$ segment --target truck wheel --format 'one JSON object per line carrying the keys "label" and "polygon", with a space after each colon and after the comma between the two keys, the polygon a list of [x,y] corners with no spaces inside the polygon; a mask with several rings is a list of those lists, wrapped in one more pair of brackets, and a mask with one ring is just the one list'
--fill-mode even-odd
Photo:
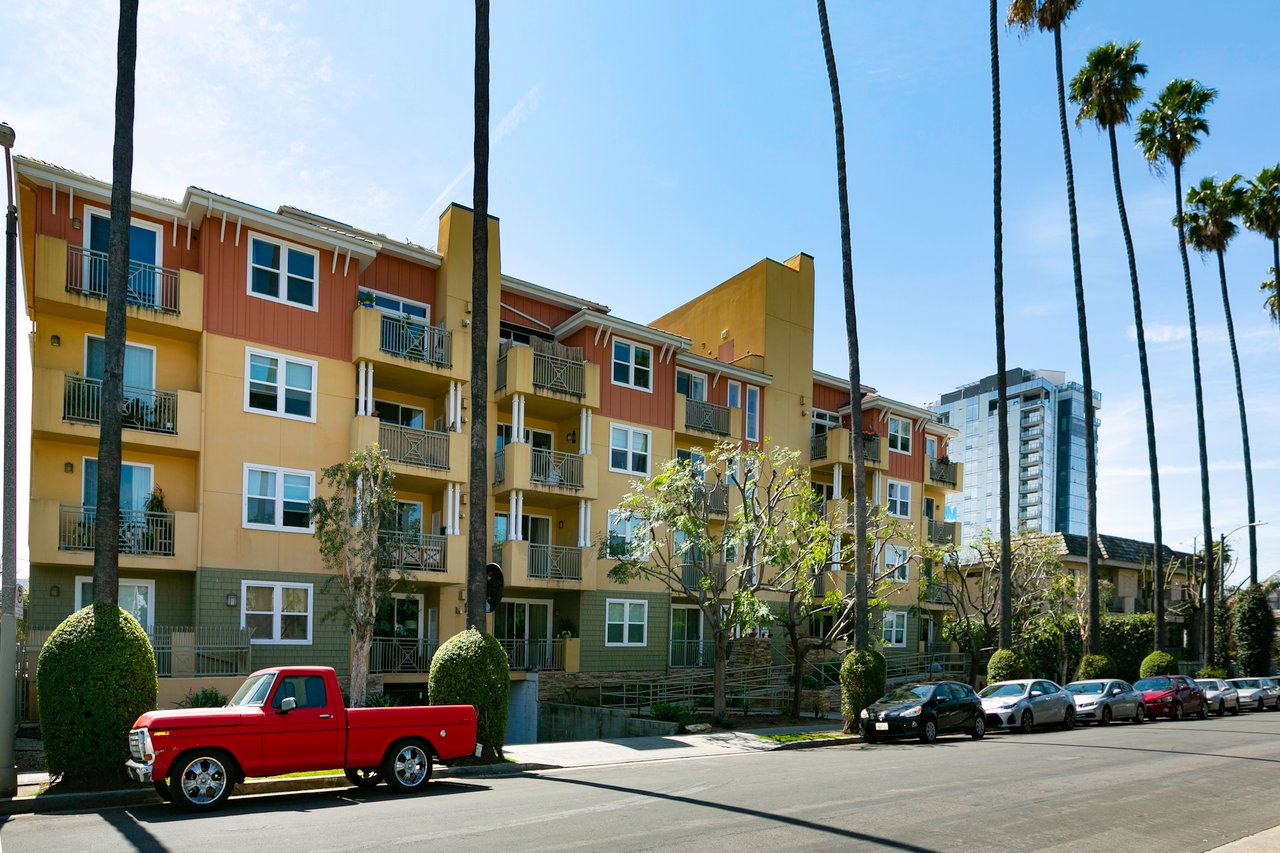
{"label": "truck wheel", "polygon": [[382,773],[380,769],[376,768],[349,768],[344,771],[347,779],[354,785],[361,788],[371,788],[382,782]]}
{"label": "truck wheel", "polygon": [[433,763],[431,748],[423,741],[415,739],[401,742],[388,751],[383,763],[381,774],[393,790],[401,792],[415,792],[423,789],[430,779]]}
{"label": "truck wheel", "polygon": [[173,795],[166,781],[162,780],[157,780],[153,782],[153,786],[157,794],[166,801],[173,802]]}
{"label": "truck wheel", "polygon": [[236,769],[229,756],[220,750],[211,749],[193,751],[181,757],[173,766],[169,779],[170,792],[175,804],[189,811],[201,811],[213,809],[225,802],[235,785]]}

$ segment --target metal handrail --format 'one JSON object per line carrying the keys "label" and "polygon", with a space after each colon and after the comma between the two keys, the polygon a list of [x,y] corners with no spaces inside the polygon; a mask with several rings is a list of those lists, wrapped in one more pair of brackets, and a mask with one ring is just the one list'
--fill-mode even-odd
{"label": "metal handrail", "polygon": [[[119,525],[119,551],[123,554],[150,556],[175,556],[175,514],[170,512],[150,512],[143,510],[121,509]],[[61,505],[59,513],[59,550],[72,551],[93,551],[95,542],[96,506],[72,505]]]}
{"label": "metal handrail", "polygon": [[528,551],[528,577],[533,578],[556,580],[582,580],[582,549],[577,547],[530,543]]}
{"label": "metal handrail", "polygon": [[447,572],[447,537],[442,535],[433,535],[396,531],[383,531],[379,533],[379,561],[382,566],[402,571]]}
{"label": "metal handrail", "polygon": [[449,468],[449,442],[448,433],[432,430],[426,430],[384,422],[379,424],[379,444],[388,454],[392,461],[444,470]]}
{"label": "metal handrail", "polygon": [[533,387],[581,397],[585,395],[585,365],[583,361],[553,355],[535,351],[533,355]]}
{"label": "metal handrail", "polygon": [[498,642],[508,654],[510,669],[518,671],[543,669],[550,670],[562,670],[564,666],[564,641],[560,638],[545,640],[505,639],[499,638]]}
{"label": "metal handrail", "polygon": [[369,658],[369,671],[373,674],[383,674],[403,672],[424,673],[430,670],[430,662],[439,645],[424,638],[373,637]]}
{"label": "metal handrail", "polygon": [[811,460],[820,460],[827,458],[828,446],[828,433],[824,432],[811,436],[810,456]]}
{"label": "metal handrail", "polygon": [[713,662],[714,650],[714,644],[709,641],[683,640],[672,640],[670,646],[669,665],[673,668],[698,668],[711,666]]}
{"label": "metal handrail", "polygon": [[931,459],[929,468],[930,474],[930,478],[935,481],[946,483],[954,486],[957,482],[957,470],[956,463],[952,462],[948,462],[944,463],[935,459]]}
{"label": "metal handrail", "polygon": [[[156,626],[144,629],[153,648],[159,677],[171,677],[175,675],[218,676],[246,675],[253,671],[251,642],[253,629],[227,625],[202,625],[198,626]],[[35,663],[41,649],[54,629],[50,627],[30,628],[18,652],[20,675],[34,674]],[[22,667],[23,661],[31,663],[29,667]]]}
{"label": "metal handrail", "polygon": [[380,335],[380,349],[384,352],[414,361],[446,368],[452,367],[452,332],[441,326],[432,326],[408,317],[396,317],[384,314],[381,318]]}
{"label": "metal handrail", "polygon": [[[881,459],[880,444],[881,444],[879,435],[869,438],[863,435],[864,461],[879,462]],[[852,458],[853,450],[853,445],[851,441],[849,452],[850,458]]]}
{"label": "metal handrail", "polygon": [[928,519],[928,533],[930,541],[939,544],[954,544],[955,540],[955,526],[954,522],[939,521],[932,519]]}
{"label": "metal handrail", "polygon": [[685,422],[685,428],[725,436],[729,436],[730,408],[704,401],[686,399]]}
{"label": "metal handrail", "polygon": [[530,480],[536,483],[578,489],[583,488],[583,463],[581,455],[533,448],[531,454]]}
{"label": "metal handrail", "polygon": [[[168,434],[177,434],[177,396],[174,392],[124,385],[123,390],[122,409],[122,427],[144,431]],[[100,423],[102,380],[73,374],[66,374],[64,380],[64,406],[63,419],[71,422]]]}
{"label": "metal handrail", "polygon": [[681,560],[680,564],[682,584],[689,589],[699,589],[704,578],[708,578],[713,589],[724,585],[726,569],[726,564],[723,559],[707,558],[700,554],[686,554]]}
{"label": "metal handrail", "polygon": [[[126,304],[175,315],[179,314],[179,274],[177,270],[137,261],[129,260],[126,284]],[[105,299],[107,295],[108,253],[77,246],[67,246],[67,292],[89,297]]]}

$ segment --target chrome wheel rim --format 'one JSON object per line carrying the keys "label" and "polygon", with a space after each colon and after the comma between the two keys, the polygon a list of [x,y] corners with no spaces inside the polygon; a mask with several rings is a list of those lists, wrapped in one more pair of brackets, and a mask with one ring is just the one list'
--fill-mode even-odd
{"label": "chrome wheel rim", "polygon": [[428,772],[429,758],[423,749],[416,745],[408,745],[401,748],[395,758],[393,771],[398,781],[406,787],[415,787],[424,781]]}
{"label": "chrome wheel rim", "polygon": [[215,801],[221,796],[227,785],[227,776],[225,768],[217,759],[205,755],[188,763],[181,775],[179,786],[184,798],[195,805],[207,805]]}

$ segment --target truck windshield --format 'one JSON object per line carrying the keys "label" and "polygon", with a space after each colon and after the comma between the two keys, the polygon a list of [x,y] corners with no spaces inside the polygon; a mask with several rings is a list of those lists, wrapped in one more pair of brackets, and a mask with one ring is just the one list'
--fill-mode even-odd
{"label": "truck windshield", "polygon": [[229,702],[229,706],[242,706],[259,707],[264,704],[274,682],[275,673],[265,673],[258,675],[252,676],[245,681]]}

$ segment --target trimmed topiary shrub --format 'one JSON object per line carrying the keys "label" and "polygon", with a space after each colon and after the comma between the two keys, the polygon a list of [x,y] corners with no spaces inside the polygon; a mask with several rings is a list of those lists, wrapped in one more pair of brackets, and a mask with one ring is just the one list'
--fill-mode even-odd
{"label": "trimmed topiary shrub", "polygon": [[1166,652],[1152,652],[1142,661],[1139,672],[1140,678],[1145,678],[1163,675],[1173,675],[1178,674],[1177,660],[1173,655]]}
{"label": "trimmed topiary shrub", "polygon": [[1275,642],[1275,618],[1268,602],[1264,588],[1260,585],[1254,585],[1238,593],[1234,608],[1237,660],[1242,676],[1264,676],[1269,674],[1273,647]]}
{"label": "trimmed topiary shrub", "polygon": [[1012,650],[1002,649],[994,652],[988,663],[987,678],[988,683],[1028,678],[1026,663],[1022,657]]}
{"label": "trimmed topiary shrub", "polygon": [[860,712],[886,693],[887,668],[885,658],[879,651],[873,649],[861,652],[853,652],[846,655],[840,668],[841,702],[841,712],[845,722],[844,731],[850,733],[856,730]]}
{"label": "trimmed topiary shrub", "polygon": [[1089,654],[1084,656],[1081,660],[1075,676],[1075,680],[1083,680],[1115,677],[1115,666],[1113,662],[1108,656],[1100,654],[1096,655]]}
{"label": "trimmed topiary shrub", "polygon": [[446,640],[432,658],[428,681],[428,694],[432,705],[463,704],[475,706],[477,713],[477,742],[483,747],[482,758],[501,757],[504,742],[508,710],[509,680],[509,657],[494,637],[471,628]]}
{"label": "trimmed topiary shrub", "polygon": [[129,757],[128,733],[139,715],[155,709],[158,689],[154,652],[145,632],[134,617],[116,606],[92,605],[72,614],[53,631],[39,654],[36,676],[40,707],[40,722],[47,770],[60,784],[101,786],[124,778],[124,766]]}
{"label": "trimmed topiary shrub", "polygon": [[1101,651],[1115,663],[1114,676],[1130,682],[1140,677],[1140,669],[1143,659],[1154,650],[1154,613],[1103,616],[1100,625]]}

